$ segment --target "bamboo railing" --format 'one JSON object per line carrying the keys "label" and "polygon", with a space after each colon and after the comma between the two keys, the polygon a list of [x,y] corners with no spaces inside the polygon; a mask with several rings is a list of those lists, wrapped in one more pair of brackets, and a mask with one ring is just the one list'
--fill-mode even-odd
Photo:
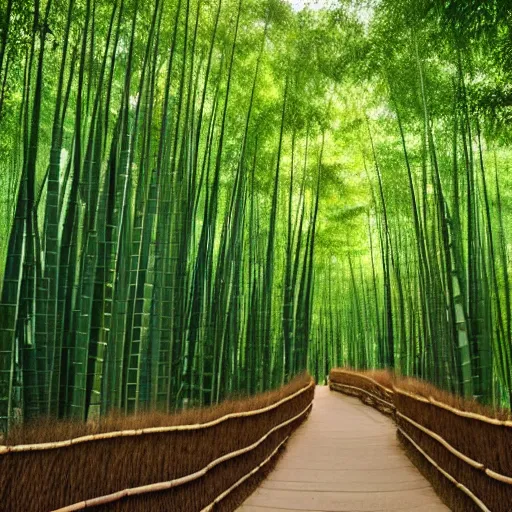
{"label": "bamboo railing", "polygon": [[[202,512],[211,511],[216,505],[253,476],[275,458],[294,430],[308,415],[311,409],[315,383],[312,378],[306,385],[271,404],[257,409],[226,414],[219,418],[202,423],[126,430],[88,435],[62,441],[8,446],[0,446],[0,463],[5,462],[7,469],[11,463],[6,457],[36,457],[32,462],[40,466],[55,457],[65,457],[73,464],[75,452],[67,452],[82,446],[89,452],[91,443],[102,451],[104,446],[94,444],[107,441],[112,454],[119,450],[131,450],[139,445],[126,445],[126,440],[131,438],[135,442],[159,434],[155,441],[164,451],[169,445],[169,438],[160,434],[185,433],[198,434],[197,443],[200,451],[203,436],[208,430],[233,420],[233,425],[229,423],[223,426],[224,432],[229,432],[232,439],[223,449],[222,438],[218,439],[219,449],[211,451],[217,456],[201,467],[190,465],[191,472],[168,480],[144,482],[137,486],[119,489],[92,485],[82,486],[90,496],[80,496],[84,491],[59,491],[59,499],[52,499],[59,505],[50,507],[43,506],[36,509],[46,512],[72,512],[107,506],[121,500],[144,495],[152,495],[159,499],[157,494],[192,483],[200,487],[215,480],[219,473],[211,471],[217,468],[222,472],[231,471],[225,485],[222,477],[200,505]],[[252,419],[259,422],[253,434],[244,437],[239,429],[251,429]],[[153,459],[141,456],[140,463],[151,465]],[[208,439],[216,439],[216,429],[208,432]],[[111,441],[124,440],[119,449]],[[57,482],[62,481],[63,488],[68,485],[64,478],[58,478]],[[247,461],[242,464],[234,461],[237,457]],[[187,442],[193,443],[196,438],[192,436]],[[115,492],[102,493],[106,488]],[[72,498],[83,498],[74,503]],[[53,455],[55,450],[64,450]],[[273,414],[265,419],[266,414]],[[169,499],[174,500],[173,494]]]}
{"label": "bamboo railing", "polygon": [[[123,490],[115,493],[83,501],[57,509],[51,512],[73,512],[96,506],[108,504],[126,497],[139,495],[163,491],[189,483],[202,477],[209,471],[218,465],[226,461],[249,452],[253,450],[263,443],[271,434],[297,420],[309,412],[312,406],[311,402],[302,412],[276,426],[271,429],[257,441],[251,445],[227,454],[211,462],[206,466],[200,470],[189,475],[174,480],[147,485]],[[255,472],[253,469],[248,475],[244,475],[241,480],[242,482]],[[270,458],[264,460],[268,462],[278,451],[278,447],[272,453]],[[277,446],[281,448],[288,436]],[[218,496],[207,508],[211,506],[220,498]],[[260,469],[261,464],[256,467]]]}
{"label": "bamboo railing", "polygon": [[265,413],[277,408],[308,390],[314,385],[313,379],[310,383],[299,390],[275,403],[263,408],[236,413],[230,413],[214,420],[208,422],[189,425],[180,425],[164,427],[154,427],[139,429],[134,429],[94,434],[83,436],[62,441],[17,445],[0,445],[0,455],[4,455],[8,453],[49,450],[67,447],[83,443],[125,437],[176,432],[181,431],[190,431],[203,429],[218,425],[230,419],[248,417]]}
{"label": "bamboo railing", "polygon": [[[407,440],[413,448],[441,474],[457,488],[470,498],[477,508],[485,512],[491,512],[483,497],[479,496],[466,485],[460,482],[457,475],[452,475],[421,446],[402,427],[399,420],[402,420],[438,443],[451,454],[468,466],[496,482],[509,486],[505,492],[510,498],[499,511],[510,512],[512,505],[512,476],[502,474],[489,468],[483,463],[465,454],[450,443],[439,433],[429,429],[400,410],[396,397],[400,394],[421,404],[428,404],[458,417],[470,419],[499,428],[512,428],[512,421],[493,418],[472,412],[464,411],[443,403],[431,397],[425,397],[402,389],[394,385],[392,389],[385,387],[370,377],[356,372],[343,370],[336,370],[334,380],[330,379],[329,385],[331,389],[354,396],[358,396],[364,403],[368,403],[365,397],[370,397],[374,402],[383,404],[391,411],[397,425],[397,429]],[[368,389],[368,384],[377,388],[391,398],[392,403],[385,400]],[[349,384],[343,382],[344,377],[351,383]],[[360,382],[359,386],[354,385],[355,380]],[[492,512],[498,512],[496,508]]]}

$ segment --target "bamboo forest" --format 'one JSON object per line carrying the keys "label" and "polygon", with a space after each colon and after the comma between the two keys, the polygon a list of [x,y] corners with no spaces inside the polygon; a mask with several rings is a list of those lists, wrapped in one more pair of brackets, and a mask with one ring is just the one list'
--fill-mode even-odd
{"label": "bamboo forest", "polygon": [[0,432],[38,417],[93,421],[116,410],[128,415],[150,410],[173,412],[276,389],[307,370],[322,385],[332,368],[387,369],[398,375],[418,378],[454,394],[507,410],[512,401],[512,4],[507,0],[107,0],[0,0]]}

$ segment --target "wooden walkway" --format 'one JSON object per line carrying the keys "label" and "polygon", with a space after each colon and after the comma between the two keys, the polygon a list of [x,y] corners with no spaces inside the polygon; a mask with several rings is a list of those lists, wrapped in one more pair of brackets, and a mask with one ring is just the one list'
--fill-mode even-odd
{"label": "wooden walkway", "polygon": [[422,512],[445,512],[449,510],[439,499],[429,484],[407,458],[396,439],[396,430],[391,420],[372,408],[364,405],[357,399],[331,391],[326,387],[317,387],[313,410],[309,418],[292,437],[275,469],[256,492],[239,508],[238,512],[271,512],[294,511],[325,512],[392,512],[399,511]]}

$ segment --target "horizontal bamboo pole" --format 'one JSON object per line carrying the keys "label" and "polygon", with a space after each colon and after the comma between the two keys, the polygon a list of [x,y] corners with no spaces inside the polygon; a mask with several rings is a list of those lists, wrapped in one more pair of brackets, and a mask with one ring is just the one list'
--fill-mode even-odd
{"label": "horizontal bamboo pole", "polygon": [[287,436],[271,453],[267,458],[247,474],[245,475],[236,482],[228,489],[221,494],[213,501],[206,507],[201,510],[201,512],[211,512],[216,504],[217,504],[221,501],[234,490],[238,487],[245,481],[260,470],[263,466],[270,462],[280,449],[288,440],[290,436]]}
{"label": "horizontal bamboo pole", "polygon": [[85,509],[114,502],[126,497],[139,495],[167,490],[190,482],[199,479],[216,466],[228,460],[244,454],[255,449],[268,438],[271,434],[295,421],[307,413],[312,406],[311,402],[302,412],[278,425],[269,430],[264,436],[254,443],[246,447],[227,454],[209,463],[208,465],[192,474],[169,481],[151,484],[123,490],[107,495],[83,501],[52,511],[53,512],[74,512]]}
{"label": "horizontal bamboo pole", "polygon": [[68,440],[53,442],[21,445],[5,446],[0,446],[0,455],[4,455],[8,453],[14,453],[32,451],[38,451],[63,448],[82,443],[110,439],[120,437],[129,437],[141,435],[160,433],[168,433],[178,431],[186,431],[197,430],[211,427],[233,418],[248,417],[265,413],[278,407],[305,392],[315,385],[314,381],[312,378],[310,383],[296,392],[284,398],[279,401],[264,408],[236,413],[230,413],[215,420],[203,423],[191,425],[180,425],[164,427],[153,427],[141,429],[110,432],[84,436]]}
{"label": "horizontal bamboo pole", "polygon": [[[477,469],[482,471],[489,477],[512,486],[512,477],[506,476],[489,469],[485,467],[485,465],[467,456],[458,450],[449,443],[440,435],[418,423],[396,409],[396,414],[441,444],[454,455],[467,464]],[[389,405],[389,404],[366,390],[345,384],[335,383],[331,383],[338,386],[342,386],[358,390],[367,394],[373,398],[381,401]],[[414,395],[408,392],[396,388],[397,392],[405,395],[425,403],[430,403],[430,400],[418,395]]]}
{"label": "horizontal bamboo pole", "polygon": [[427,398],[422,396],[411,393],[397,387],[394,387],[395,393],[398,393],[421,402],[429,403],[461,417],[473,419],[497,426],[512,427],[512,421],[508,420],[500,420],[479,414],[460,410],[451,406],[438,401],[432,397]]}
{"label": "horizontal bamboo pole", "polygon": [[485,465],[476,461],[469,457],[465,455],[454,447],[438,434],[420,424],[398,411],[396,413],[399,417],[404,419],[418,429],[437,441],[445,447],[449,451],[454,455],[469,465],[479,470],[485,470]]}
{"label": "horizontal bamboo pole", "polygon": [[393,389],[389,389],[368,376],[347,370],[335,370],[336,373],[351,375],[369,381],[383,389],[390,394],[397,393],[404,395],[421,402],[428,403],[448,411],[459,416],[477,420],[498,426],[512,427],[512,420],[501,420],[475,413],[464,411],[438,401],[432,397],[424,397],[404,390],[394,385]]}
{"label": "horizontal bamboo pole", "polygon": [[407,391],[394,387],[394,392],[408,397],[421,402],[429,404],[431,403],[429,399],[425,397],[411,393]]}
{"label": "horizontal bamboo pole", "polygon": [[495,418],[491,418],[486,416],[475,413],[464,411],[454,408],[448,405],[436,400],[432,397],[429,397],[430,402],[434,405],[438,407],[442,408],[459,416],[463,417],[477,420],[498,426],[512,427],[512,421],[508,420],[500,420]]}
{"label": "horizontal bamboo pole", "polygon": [[349,375],[364,379],[371,382],[377,386],[381,388],[388,393],[392,395],[393,393],[393,389],[387,387],[378,382],[372,378],[363,374],[357,372],[346,370],[332,370],[336,373],[346,374]]}
{"label": "horizontal bamboo pole", "polygon": [[398,426],[397,428],[400,432],[413,446],[416,450],[420,453],[442,474],[458,488],[471,498],[476,505],[484,512],[491,512],[483,502],[470,490],[467,487],[460,483],[451,475],[438,465],[436,461],[429,456],[413,439]]}
{"label": "horizontal bamboo pole", "polygon": [[485,465],[476,461],[465,455],[450,444],[438,434],[430,430],[403,414],[397,411],[397,415],[405,420],[437,441],[462,461],[475,468],[484,472],[489,477],[506,484],[512,485],[512,477],[506,476],[489,469],[485,467]]}
{"label": "horizontal bamboo pole", "polygon": [[350,385],[337,383],[331,381],[330,384],[331,387],[336,390],[337,387],[343,387],[353,389],[364,393],[368,395],[374,399],[381,402],[391,409],[395,409],[395,405],[385,400],[362,388]]}
{"label": "horizontal bamboo pole", "polygon": [[492,478],[507,484],[512,485],[512,478],[502,475],[487,468],[486,467],[485,472],[485,473]]}

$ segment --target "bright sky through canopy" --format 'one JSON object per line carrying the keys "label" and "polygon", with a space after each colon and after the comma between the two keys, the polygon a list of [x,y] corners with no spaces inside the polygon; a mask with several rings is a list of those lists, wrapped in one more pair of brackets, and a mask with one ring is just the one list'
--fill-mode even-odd
{"label": "bright sky through canopy", "polygon": [[[312,10],[330,9],[334,9],[339,6],[339,0],[287,0],[294,11],[298,12],[307,7]],[[356,8],[353,5],[351,9],[366,28],[368,27],[370,19],[372,18],[373,12],[373,8],[363,1]]]}
{"label": "bright sky through canopy", "polygon": [[333,0],[288,0],[292,7],[296,11],[300,11],[307,7],[314,10],[318,10],[324,8],[328,8],[333,6]]}

